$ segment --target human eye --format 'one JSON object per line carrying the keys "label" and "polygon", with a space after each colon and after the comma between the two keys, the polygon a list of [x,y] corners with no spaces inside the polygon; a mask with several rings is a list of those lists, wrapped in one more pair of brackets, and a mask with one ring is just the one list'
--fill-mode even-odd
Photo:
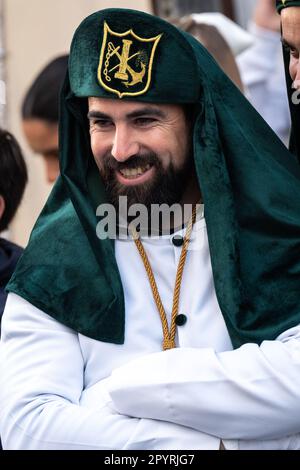
{"label": "human eye", "polygon": [[141,116],[134,119],[134,124],[138,127],[149,127],[157,123],[157,119],[155,117],[151,116]]}
{"label": "human eye", "polygon": [[104,118],[98,118],[96,119],[92,119],[90,122],[90,127],[95,129],[104,130],[108,130],[113,127],[113,123],[110,119]]}
{"label": "human eye", "polygon": [[298,49],[286,43],[283,43],[284,49],[293,57],[297,58],[299,57],[299,53]]}
{"label": "human eye", "polygon": [[299,58],[299,51],[295,48],[291,48],[290,51],[291,56],[293,56],[295,58]]}
{"label": "human eye", "polygon": [[288,49],[290,54],[290,55],[295,58],[298,58],[299,56],[299,51],[295,48],[291,46],[290,45]]}

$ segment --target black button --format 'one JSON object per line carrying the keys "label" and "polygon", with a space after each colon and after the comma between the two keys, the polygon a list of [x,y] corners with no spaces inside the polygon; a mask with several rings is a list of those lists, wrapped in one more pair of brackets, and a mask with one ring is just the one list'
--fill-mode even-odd
{"label": "black button", "polygon": [[183,326],[187,321],[187,316],[183,314],[179,314],[179,316],[178,314],[175,320],[176,325],[179,326]]}
{"label": "black button", "polygon": [[179,247],[183,245],[184,241],[183,237],[178,235],[176,235],[172,238],[172,242],[174,246]]}

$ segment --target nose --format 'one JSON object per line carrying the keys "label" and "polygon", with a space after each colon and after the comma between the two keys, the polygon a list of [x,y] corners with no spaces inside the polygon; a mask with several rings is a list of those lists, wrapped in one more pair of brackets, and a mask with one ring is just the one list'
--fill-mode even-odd
{"label": "nose", "polygon": [[116,125],[115,131],[111,153],[112,155],[117,161],[122,162],[139,153],[139,145],[135,138],[134,133],[129,130],[128,126],[122,125]]}

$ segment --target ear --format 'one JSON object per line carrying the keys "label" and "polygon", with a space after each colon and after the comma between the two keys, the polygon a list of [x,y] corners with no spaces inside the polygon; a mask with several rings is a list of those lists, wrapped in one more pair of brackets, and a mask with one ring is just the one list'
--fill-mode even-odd
{"label": "ear", "polygon": [[5,201],[3,197],[3,196],[0,195],[0,219],[1,219],[4,213],[5,209]]}

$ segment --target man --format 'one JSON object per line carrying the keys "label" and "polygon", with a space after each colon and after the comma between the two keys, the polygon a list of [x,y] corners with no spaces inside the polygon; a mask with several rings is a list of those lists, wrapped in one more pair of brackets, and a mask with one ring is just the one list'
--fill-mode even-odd
{"label": "man", "polygon": [[31,149],[36,153],[42,155],[45,164],[46,172],[46,176],[48,183],[54,183],[59,175],[58,126],[59,108],[59,95],[66,73],[68,61],[68,55],[62,55],[49,62],[37,76],[25,95],[22,105],[22,121],[24,133]]}
{"label": "man", "polygon": [[[244,89],[243,85],[236,61],[233,47],[236,46],[236,49],[249,46],[251,43],[251,37],[237,25],[222,14],[218,13],[193,14],[169,20],[171,23],[192,35],[209,51],[221,68],[243,93]],[[232,40],[232,44],[229,44],[225,35],[225,31]],[[248,44],[239,44],[239,39],[248,40]]]}
{"label": "man", "polygon": [[[27,168],[20,148],[18,143],[12,134],[5,130],[0,129],[0,233],[7,230],[21,202],[27,181]],[[0,322],[3,312],[7,295],[5,288],[16,266],[18,260],[22,252],[22,248],[0,236]]]}
{"label": "man", "polygon": [[254,45],[238,56],[237,61],[248,96],[251,103],[275,132],[288,147],[289,142],[291,127],[289,105],[286,93],[285,74],[283,66],[282,48],[280,40],[281,36],[280,29],[280,17],[277,12],[275,7],[274,0],[257,0],[249,26],[249,31],[252,35],[254,40]]}
{"label": "man", "polygon": [[[5,289],[7,284],[10,279],[18,261],[23,251],[21,247],[2,237],[1,234],[7,230],[21,202],[27,181],[27,170],[24,158],[18,143],[12,134],[5,130],[0,129],[0,335],[1,333],[1,322],[7,296]],[[2,450],[1,441],[0,439],[0,450]]]}
{"label": "man", "polygon": [[300,162],[300,142],[299,138],[300,118],[300,110],[299,106],[300,102],[300,64],[299,60],[300,44],[300,1],[286,0],[277,0],[276,3],[277,9],[281,16],[282,37],[287,85],[292,123],[292,129],[290,143],[290,149],[297,157]]}
{"label": "man", "polygon": [[[78,28],[72,42],[68,74],[61,98],[61,175],[37,223],[27,249],[12,281],[3,323],[2,355],[7,363],[1,375],[1,432],[6,449],[139,449],[300,448],[300,311],[299,298],[300,276],[299,247],[300,225],[300,166],[197,40],[157,17],[130,10],[110,9],[91,14]],[[150,221],[159,204],[194,207],[184,228],[171,217],[172,230],[159,236],[143,228],[148,219],[133,225],[133,209],[146,210]],[[124,216],[114,241],[104,235],[111,230],[102,224],[111,205]],[[126,212],[120,209],[122,196],[129,204],[126,233],[121,230]],[[194,208],[201,199],[205,205],[205,218]]]}

